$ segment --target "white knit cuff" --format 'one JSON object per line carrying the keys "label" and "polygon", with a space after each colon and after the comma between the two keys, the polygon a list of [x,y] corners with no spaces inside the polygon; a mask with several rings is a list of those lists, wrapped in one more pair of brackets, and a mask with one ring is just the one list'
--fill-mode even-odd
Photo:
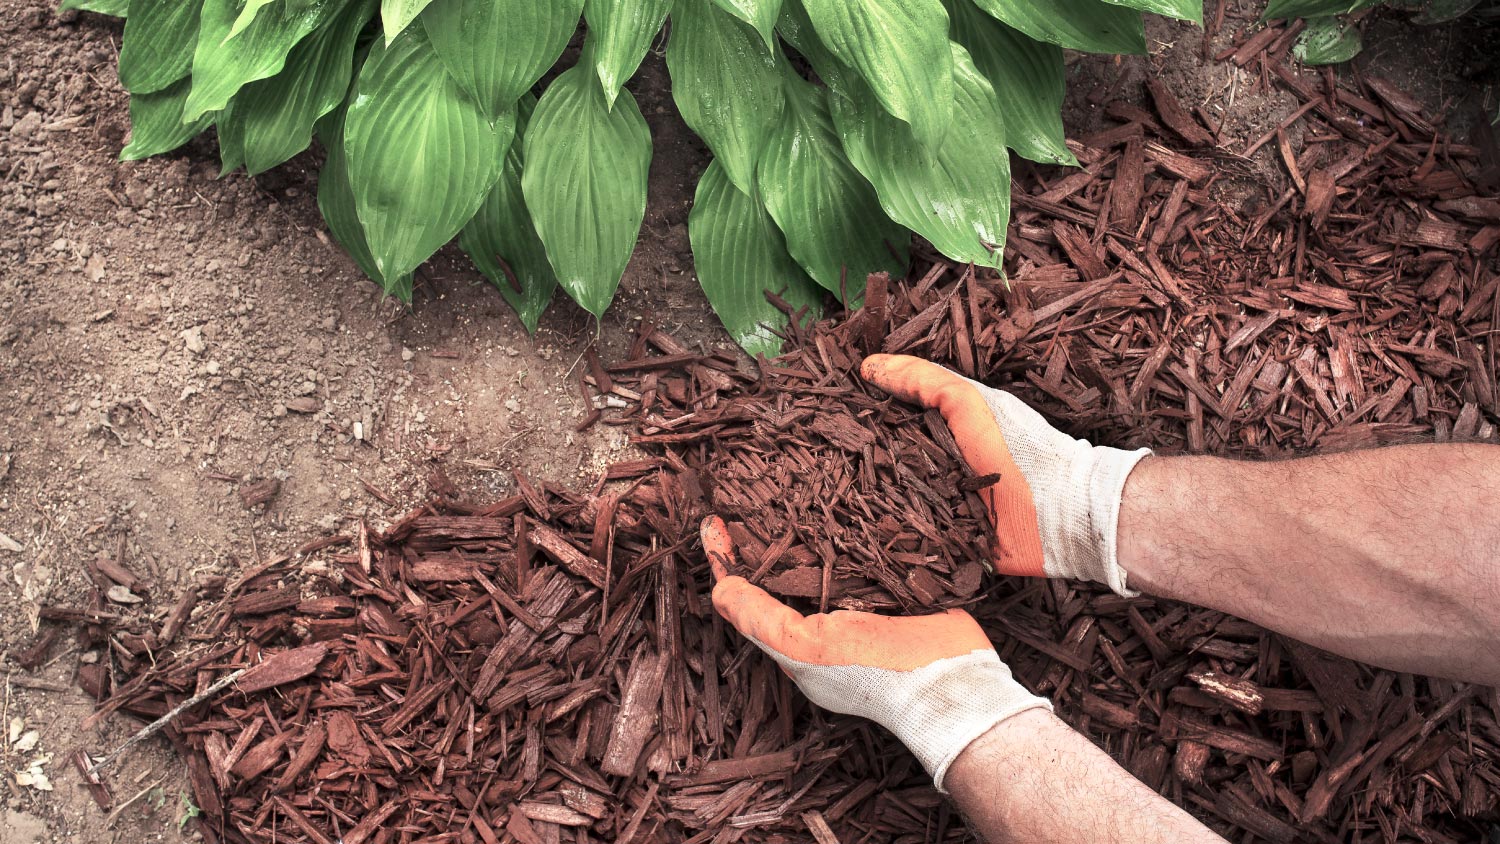
{"label": "white knit cuff", "polygon": [[1099,570],[1093,574],[1093,579],[1106,584],[1117,594],[1126,597],[1136,597],[1140,593],[1127,587],[1127,572],[1120,566],[1118,559],[1118,527],[1124,487],[1130,474],[1141,459],[1152,454],[1151,448],[1143,448],[1131,451],[1100,447],[1094,449],[1096,457],[1088,488],[1092,522],[1100,540]]}
{"label": "white knit cuff", "polygon": [[1151,453],[1149,449],[1129,451],[1105,447],[1093,447],[1083,440],[1074,440],[1057,452],[1060,475],[1033,492],[1043,541],[1045,573],[1049,576],[1093,581],[1105,584],[1118,594],[1128,597],[1137,595],[1126,586],[1126,572],[1118,565],[1117,535],[1121,497],[1126,479],[1140,459]]}
{"label": "white knit cuff", "polygon": [[898,737],[930,773],[940,791],[948,767],[964,749],[998,723],[1022,711],[1035,708],[1051,709],[1051,701],[1034,695],[1021,686],[993,649],[983,648],[904,671],[860,665],[820,665],[799,661],[771,649],[749,636],[789,674],[809,700],[827,710],[864,717],[881,725]]}
{"label": "white knit cuff", "polygon": [[1032,694],[1015,681],[1010,670],[993,650],[978,650],[939,662],[952,664],[953,669],[942,674],[931,688],[925,690],[911,708],[912,716],[902,730],[893,730],[932,776],[936,790],[947,794],[943,784],[948,768],[966,748],[1001,722],[1023,711],[1039,708],[1052,712],[1051,700]]}

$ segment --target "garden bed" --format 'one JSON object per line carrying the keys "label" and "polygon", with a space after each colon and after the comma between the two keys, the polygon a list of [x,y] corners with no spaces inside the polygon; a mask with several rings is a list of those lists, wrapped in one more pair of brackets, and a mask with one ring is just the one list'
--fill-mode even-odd
{"label": "garden bed", "polygon": [[[585,391],[627,403],[581,423],[627,425],[653,457],[615,465],[587,495],[540,483],[493,504],[473,504],[437,475],[434,503],[386,527],[318,541],[183,601],[162,625],[118,630],[121,686],[86,671],[108,710],[156,717],[230,670],[274,659],[240,680],[259,690],[218,695],[163,730],[185,760],[207,840],[377,841],[760,840],[960,839],[967,833],[909,755],[876,727],[810,708],[778,670],[711,613],[706,569],[694,545],[698,517],[715,510],[743,522],[744,564],[808,604],[909,610],[967,601],[1020,679],[1146,782],[1231,837],[1270,840],[1474,840],[1496,819],[1500,702],[1493,690],[1381,671],[1329,656],[1219,613],[1065,583],[985,576],[967,589],[983,548],[972,543],[971,487],[935,421],[864,390],[852,373],[869,350],[923,355],[990,383],[1011,386],[1073,433],[1115,445],[1260,456],[1420,439],[1495,439],[1498,207],[1476,184],[1480,151],[1443,139],[1401,92],[1370,78],[1346,90],[1283,70],[1284,33],[1225,54],[1295,93],[1304,107],[1252,146],[1276,145],[1289,184],[1264,207],[1236,202],[1236,158],[1213,146],[1213,128],[1158,87],[1153,110],[1109,102],[1116,124],[1080,141],[1081,169],[1017,180],[1010,284],[923,255],[911,277],[874,285],[866,312],[795,330],[790,355],[750,376],[726,356],[700,355],[648,323],[623,358],[580,368]],[[912,520],[911,479],[891,485],[904,459],[880,460],[879,451],[917,454],[931,518]],[[151,662],[143,654],[177,637],[196,600],[209,642]],[[899,546],[866,583],[850,583],[854,561],[895,539]],[[871,534],[850,532],[840,513],[869,512]],[[748,516],[753,508],[779,508],[783,522]],[[1300,154],[1284,139],[1293,126],[1304,135]],[[758,478],[757,453],[780,461]]]}

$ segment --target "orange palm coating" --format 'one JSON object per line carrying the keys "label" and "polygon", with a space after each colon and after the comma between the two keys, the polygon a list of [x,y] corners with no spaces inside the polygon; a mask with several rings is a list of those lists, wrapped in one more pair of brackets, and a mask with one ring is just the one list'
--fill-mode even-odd
{"label": "orange palm coating", "polygon": [[716,581],[712,599],[719,613],[742,633],[794,660],[820,665],[859,665],[899,671],[913,670],[942,659],[993,647],[979,626],[967,613],[957,609],[926,617],[887,617],[869,613],[842,611],[804,617],[744,578],[727,573],[735,557],[733,543],[721,518],[712,515],[703,521],[700,535]]}
{"label": "orange palm coating", "polygon": [[865,359],[861,369],[865,380],[901,399],[936,409],[943,415],[971,471],[980,476],[998,473],[1000,480],[978,493],[990,510],[995,529],[994,560],[998,571],[1015,575],[1044,576],[1043,554],[1035,506],[1029,485],[1015,463],[996,420],[980,392],[966,379],[929,361],[909,356],[876,354]]}

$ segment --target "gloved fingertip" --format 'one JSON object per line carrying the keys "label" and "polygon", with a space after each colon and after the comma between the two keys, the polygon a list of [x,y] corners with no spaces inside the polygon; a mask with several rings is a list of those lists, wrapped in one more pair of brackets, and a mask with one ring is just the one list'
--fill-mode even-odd
{"label": "gloved fingertip", "polygon": [[942,409],[945,401],[944,392],[959,386],[966,386],[966,382],[955,373],[931,361],[908,355],[876,355],[866,359],[861,371],[866,381],[898,398],[930,408]]}
{"label": "gloved fingertip", "polygon": [[703,547],[716,581],[722,581],[728,576],[729,566],[736,560],[733,541],[722,518],[716,515],[710,515],[703,520],[700,527],[700,536]]}
{"label": "gloved fingertip", "polygon": [[913,356],[878,354],[867,357],[861,365],[861,374],[866,382],[899,398],[906,400],[913,400],[920,380],[919,365],[924,362]]}

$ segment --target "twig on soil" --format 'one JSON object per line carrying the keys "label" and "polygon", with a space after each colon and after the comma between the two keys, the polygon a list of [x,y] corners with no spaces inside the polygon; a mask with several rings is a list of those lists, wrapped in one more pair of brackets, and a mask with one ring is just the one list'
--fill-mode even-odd
{"label": "twig on soil", "polygon": [[118,818],[121,813],[145,796],[152,790],[160,786],[166,777],[161,777],[151,784],[143,788],[130,798],[110,812],[105,821],[105,827],[111,827]]}
{"label": "twig on soil", "polygon": [[113,751],[97,762],[91,764],[86,773],[92,776],[96,776],[134,745],[156,733],[171,723],[185,711],[205,701],[236,680],[249,669],[242,668],[234,671],[217,680],[204,691],[182,702],[154,721],[143,728]]}

